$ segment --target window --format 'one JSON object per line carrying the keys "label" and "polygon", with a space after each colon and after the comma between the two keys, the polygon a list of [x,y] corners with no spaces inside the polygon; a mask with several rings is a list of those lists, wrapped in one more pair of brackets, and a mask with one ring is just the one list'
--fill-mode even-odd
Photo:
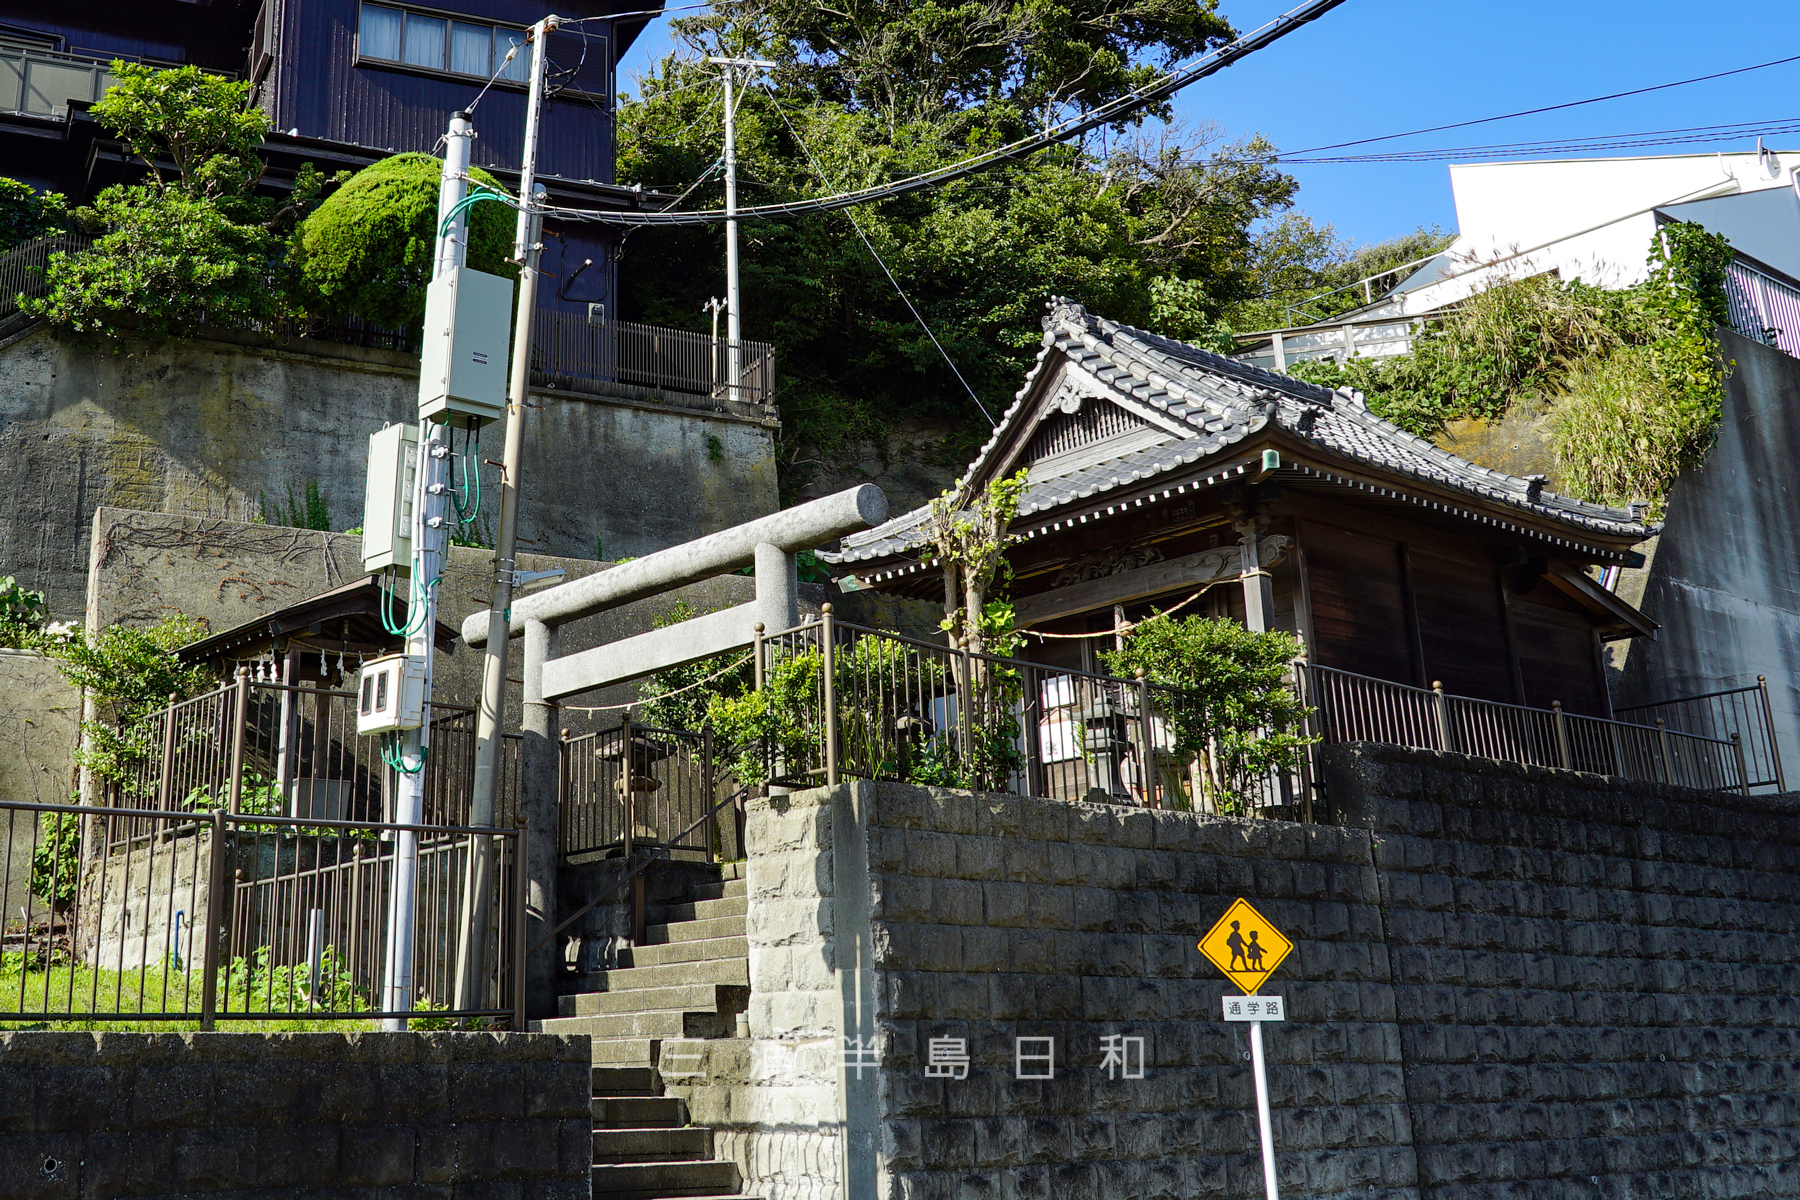
{"label": "window", "polygon": [[[446,18],[385,5],[364,3],[361,7],[358,43],[359,59],[395,63],[486,80],[498,70],[500,79],[521,82],[529,79],[529,56],[523,51],[524,30]],[[518,44],[522,50],[509,62],[504,61],[508,50]]]}

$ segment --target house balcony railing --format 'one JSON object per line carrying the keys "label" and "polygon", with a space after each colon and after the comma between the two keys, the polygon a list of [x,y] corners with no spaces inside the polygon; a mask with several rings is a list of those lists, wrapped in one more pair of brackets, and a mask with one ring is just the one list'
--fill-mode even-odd
{"label": "house balcony railing", "polygon": [[582,392],[617,384],[762,405],[773,404],[775,391],[774,348],[767,342],[741,341],[741,379],[735,389],[730,378],[730,342],[686,331],[622,321],[594,321],[572,314],[540,310],[534,320],[532,368],[541,383]]}
{"label": "house balcony railing", "polygon": [[[145,62],[152,66],[171,68],[182,64],[126,54],[104,56],[59,51],[26,42],[0,38],[0,112],[48,117],[63,117],[72,101],[91,103],[99,100],[116,80],[110,70],[114,59]],[[232,72],[211,71],[211,73],[235,78]]]}
{"label": "house balcony railing", "polygon": [[1733,326],[1746,337],[1780,349],[1789,356],[1800,357],[1800,289],[1793,283],[1738,257],[1727,268],[1725,287]]}

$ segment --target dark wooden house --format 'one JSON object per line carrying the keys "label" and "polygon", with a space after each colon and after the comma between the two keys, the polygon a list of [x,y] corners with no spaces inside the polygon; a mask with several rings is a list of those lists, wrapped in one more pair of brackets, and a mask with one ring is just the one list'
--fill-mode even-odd
{"label": "dark wooden house", "polygon": [[[270,115],[273,130],[264,147],[267,188],[286,188],[303,162],[324,170],[355,169],[398,151],[433,151],[453,112],[468,107],[496,70],[501,72],[479,104],[473,161],[515,186],[521,161],[527,56],[523,52],[502,68],[505,52],[530,24],[553,11],[566,18],[597,18],[552,35],[548,49],[560,83],[546,107],[540,142],[539,174],[555,203],[580,208],[628,208],[644,203],[645,192],[614,185],[614,69],[657,5],[628,0],[580,0],[552,5],[541,0],[443,0],[430,4],[359,0],[98,0],[56,5],[37,0],[0,0],[0,173],[81,201],[137,172],[125,150],[97,127],[87,110],[110,83],[109,63],[116,58],[170,67],[187,64],[254,82],[254,101]],[[615,305],[617,235],[596,224],[547,222],[546,270],[553,277],[540,292],[540,306],[586,315],[589,304]]]}
{"label": "dark wooden house", "polygon": [[[1093,315],[1074,303],[1057,300],[1046,320],[1043,351],[1014,404],[964,477],[970,487],[1028,468],[1029,488],[1012,527],[1013,594],[1022,627],[1049,632],[1094,633],[1172,606],[1299,634],[1312,662],[1378,679],[1499,701],[1611,715],[1601,644],[1608,639],[1652,635],[1656,626],[1607,589],[1608,569],[1641,561],[1631,547],[1651,533],[1637,512],[1576,501],[1545,490],[1541,479],[1516,478],[1463,460],[1370,414],[1360,397],[1255,368]],[[847,588],[868,587],[932,600],[942,587],[922,555],[926,508],[846,540],[833,560]],[[1096,670],[1095,639],[1039,640],[1025,654],[1059,666]]]}

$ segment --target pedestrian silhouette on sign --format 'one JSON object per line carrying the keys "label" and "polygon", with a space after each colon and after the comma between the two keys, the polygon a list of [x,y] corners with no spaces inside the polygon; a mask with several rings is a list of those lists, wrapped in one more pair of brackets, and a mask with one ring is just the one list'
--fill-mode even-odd
{"label": "pedestrian silhouette on sign", "polygon": [[[1248,961],[1246,955],[1246,945],[1243,937],[1239,931],[1240,923],[1234,920],[1231,924],[1232,933],[1226,938],[1226,944],[1231,952],[1231,964],[1229,968],[1232,972],[1240,970],[1238,964],[1241,960],[1247,964],[1243,969],[1248,970]],[[1252,941],[1256,937],[1253,932]]]}
{"label": "pedestrian silhouette on sign", "polygon": [[1248,948],[1244,952],[1251,971],[1263,971],[1264,948],[1257,941],[1258,931],[1250,931]]}

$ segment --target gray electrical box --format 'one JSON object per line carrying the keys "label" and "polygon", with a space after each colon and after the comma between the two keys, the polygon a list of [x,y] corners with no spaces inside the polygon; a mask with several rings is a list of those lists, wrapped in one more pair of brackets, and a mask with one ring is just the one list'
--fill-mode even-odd
{"label": "gray electrical box", "polygon": [[369,437],[362,543],[363,571],[370,573],[393,571],[401,575],[410,575],[412,516],[418,453],[418,429],[414,425],[390,425]]}
{"label": "gray electrical box", "polygon": [[441,273],[428,287],[421,358],[421,416],[454,426],[472,428],[502,418],[505,412],[513,298],[513,281],[464,267]]}

